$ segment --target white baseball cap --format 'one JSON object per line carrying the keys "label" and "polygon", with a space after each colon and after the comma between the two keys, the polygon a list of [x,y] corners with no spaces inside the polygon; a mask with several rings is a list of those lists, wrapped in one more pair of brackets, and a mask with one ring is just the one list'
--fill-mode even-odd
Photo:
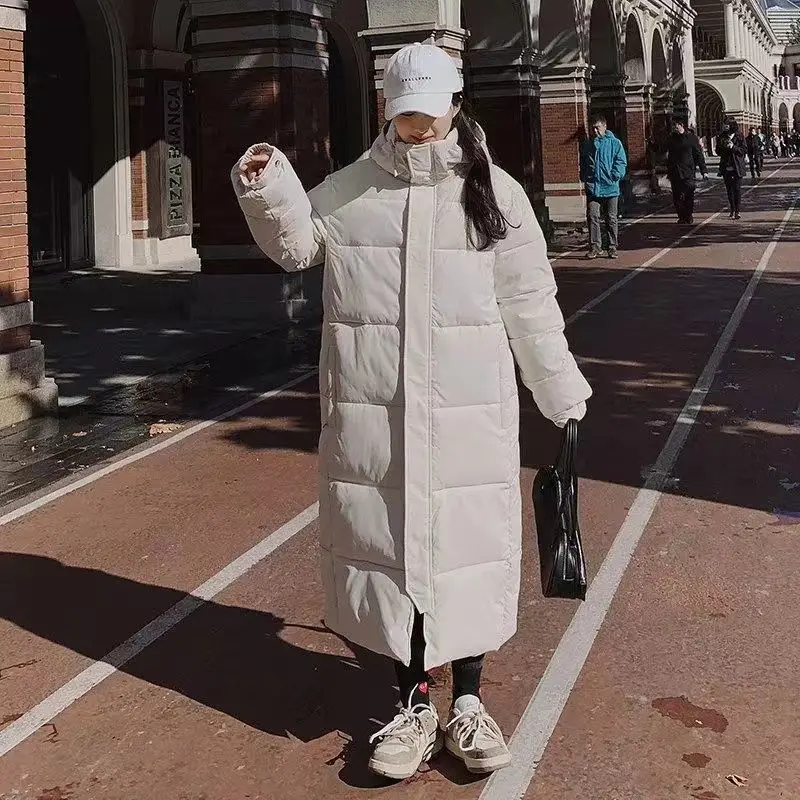
{"label": "white baseball cap", "polygon": [[428,42],[412,44],[402,48],[389,59],[384,71],[385,118],[389,121],[400,114],[419,113],[438,118],[446,115],[452,105],[452,94],[463,91],[463,82],[454,61],[447,52],[433,44],[432,39]]}

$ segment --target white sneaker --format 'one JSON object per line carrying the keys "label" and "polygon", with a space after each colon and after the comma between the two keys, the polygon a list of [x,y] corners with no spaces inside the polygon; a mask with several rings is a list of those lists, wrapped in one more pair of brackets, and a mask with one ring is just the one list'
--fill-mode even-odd
{"label": "white sneaker", "polygon": [[423,762],[427,762],[441,751],[443,745],[440,733],[438,715],[433,705],[423,704],[411,706],[409,700],[409,706],[401,710],[393,720],[370,738],[370,743],[378,742],[369,763],[369,769],[377,774],[395,780],[404,780],[414,775]]}
{"label": "white sneaker", "polygon": [[451,713],[451,718],[445,729],[445,746],[449,752],[464,762],[465,766],[470,772],[484,774],[493,772],[511,764],[512,757],[499,727],[476,696],[467,695],[457,699]]}

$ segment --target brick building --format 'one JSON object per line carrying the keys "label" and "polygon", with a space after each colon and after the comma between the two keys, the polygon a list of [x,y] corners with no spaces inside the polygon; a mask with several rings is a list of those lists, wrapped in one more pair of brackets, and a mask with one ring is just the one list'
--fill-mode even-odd
{"label": "brick building", "polygon": [[180,261],[197,265],[193,312],[202,317],[252,317],[265,320],[295,317],[314,309],[319,275],[281,275],[253,247],[229,186],[229,167],[250,142],[269,139],[287,152],[308,187],[362,153],[382,122],[381,75],[386,59],[401,45],[434,35],[463,68],[468,96],[501,164],[521,180],[544,224],[583,219],[585,203],[578,177],[578,149],[591,111],[604,111],[630,151],[630,192],[648,192],[653,179],[646,140],[665,131],[673,109],[694,117],[693,9],[689,3],[660,0],[499,0],[73,0],[0,0],[0,426],[53,408],[57,388],[44,377],[41,346],[30,341],[29,274],[93,264],[149,269]]}

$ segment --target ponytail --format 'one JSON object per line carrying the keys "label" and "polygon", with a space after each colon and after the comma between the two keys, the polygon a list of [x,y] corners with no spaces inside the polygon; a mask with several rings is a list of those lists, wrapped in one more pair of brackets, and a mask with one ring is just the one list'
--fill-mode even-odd
{"label": "ponytail", "polygon": [[473,246],[480,251],[485,250],[507,236],[509,223],[499,208],[492,181],[489,157],[478,136],[477,125],[468,114],[463,105],[463,97],[460,93],[453,96],[453,104],[461,106],[455,122],[464,159],[469,165],[465,180],[464,197],[465,214]]}

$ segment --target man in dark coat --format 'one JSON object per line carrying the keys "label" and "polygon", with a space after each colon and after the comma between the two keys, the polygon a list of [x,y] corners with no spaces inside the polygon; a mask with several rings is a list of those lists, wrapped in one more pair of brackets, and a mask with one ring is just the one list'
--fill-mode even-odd
{"label": "man in dark coat", "polygon": [[764,154],[764,143],[761,137],[758,133],[755,127],[752,127],[749,134],[746,139],[747,153],[750,166],[750,171],[752,179],[760,178],[763,166]]}
{"label": "man in dark coat", "polygon": [[728,120],[716,140],[716,150],[720,158],[719,173],[723,178],[726,186],[730,210],[730,219],[740,219],[741,187],[742,180],[746,175],[745,155],[747,150],[745,141],[739,130],[735,120]]}
{"label": "man in dark coat", "polygon": [[673,121],[673,129],[668,142],[667,165],[667,175],[671,184],[674,204],[679,223],[691,224],[693,220],[694,200],[697,170],[705,180],[707,174],[705,159],[698,137],[691,131],[686,128],[685,120],[675,117]]}

